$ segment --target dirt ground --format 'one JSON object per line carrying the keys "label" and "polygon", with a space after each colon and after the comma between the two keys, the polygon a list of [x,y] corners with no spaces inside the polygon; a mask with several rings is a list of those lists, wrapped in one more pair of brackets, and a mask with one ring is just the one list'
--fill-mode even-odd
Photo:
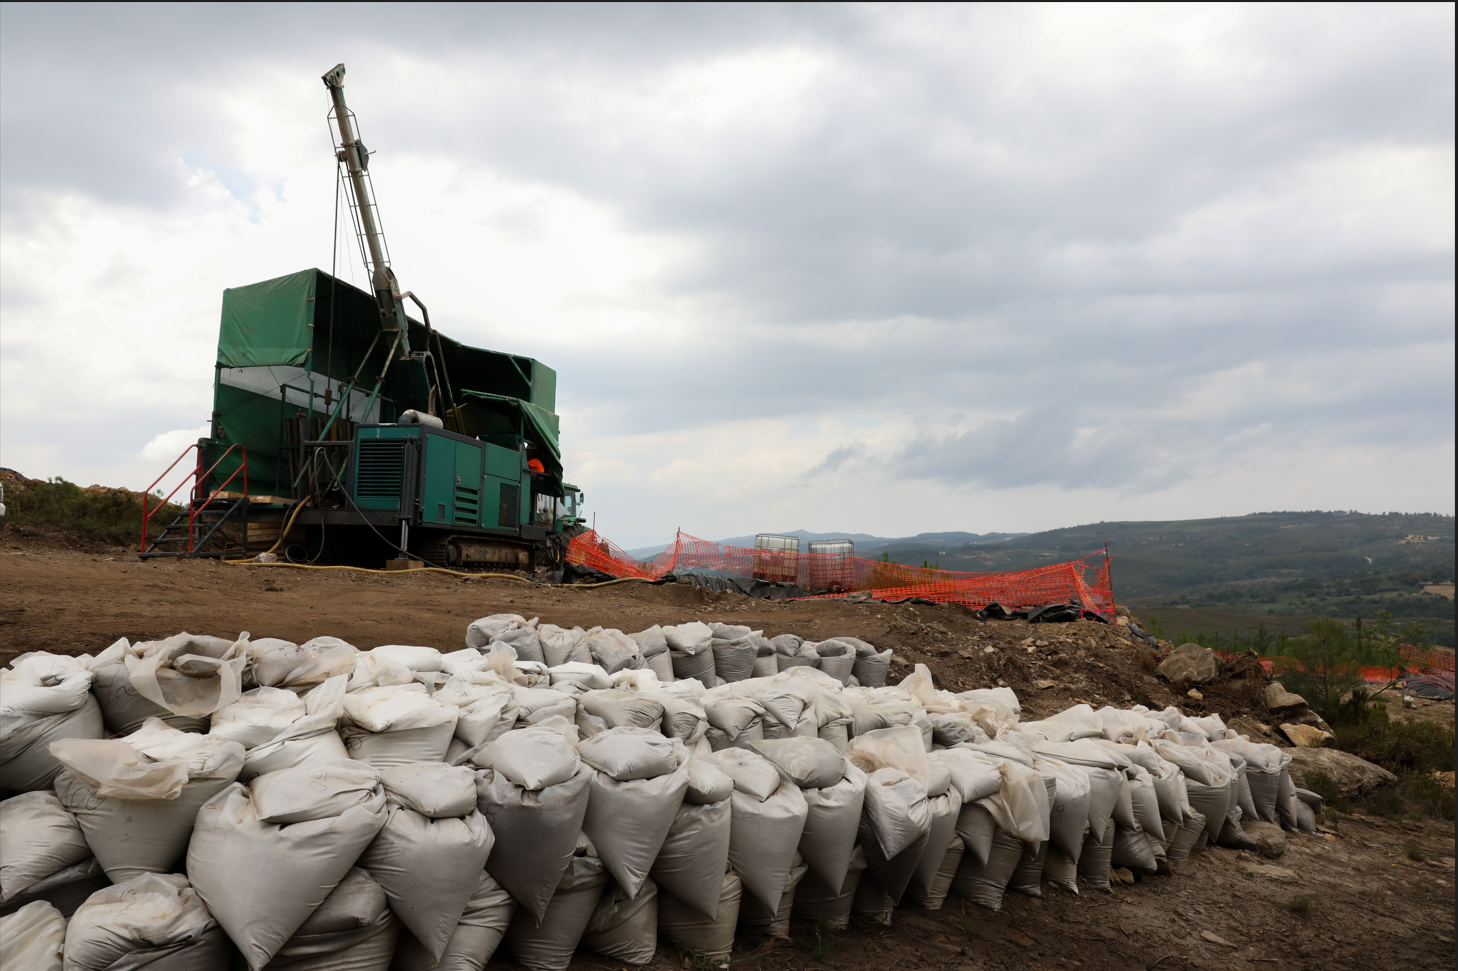
{"label": "dirt ground", "polygon": [[[320,634],[337,635],[363,649],[396,642],[457,649],[471,619],[506,610],[565,626],[602,626],[634,631],[656,624],[717,620],[818,639],[845,633],[897,651],[892,680],[926,662],[941,686],[957,690],[1006,683],[1018,692],[1029,720],[1082,701],[1095,705],[1178,704],[1192,716],[1218,711],[1244,731],[1274,740],[1259,696],[1264,679],[1247,669],[1203,688],[1200,702],[1174,692],[1154,675],[1155,654],[1112,626],[1092,622],[1046,625],[979,620],[960,607],[813,602],[777,603],[676,585],[621,584],[595,589],[549,588],[501,579],[462,579],[439,574],[388,575],[227,565],[209,561],[139,561],[128,550],[97,540],[6,528],[0,542],[0,663],[28,650],[96,654],[118,638],[153,639],[182,631],[232,636],[242,630],[299,642]],[[1263,861],[1244,851],[1213,849],[1194,856],[1171,876],[1151,877],[1108,893],[1073,894],[1046,886],[1042,900],[1009,894],[1001,912],[991,913],[952,897],[942,912],[900,908],[892,928],[851,925],[821,961],[798,943],[759,942],[742,933],[732,966],[747,969],[1108,969],[1143,968],[1321,969],[1452,968],[1454,964],[1454,825],[1328,815],[1324,837],[1289,836],[1283,856]],[[651,967],[695,967],[664,946]],[[580,952],[572,968],[619,968],[619,964]],[[489,967],[518,968],[502,953]],[[793,932],[803,942],[810,930],[798,922]]]}

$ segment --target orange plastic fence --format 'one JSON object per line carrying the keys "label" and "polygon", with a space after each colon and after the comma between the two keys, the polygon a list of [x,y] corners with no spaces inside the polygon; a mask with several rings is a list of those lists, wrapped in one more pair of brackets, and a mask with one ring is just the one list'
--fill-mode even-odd
{"label": "orange plastic fence", "polygon": [[881,599],[923,598],[937,602],[955,602],[976,609],[995,602],[1009,609],[1033,608],[1060,603],[1075,603],[1111,619],[1114,605],[1106,550],[1075,560],[1017,572],[993,573],[945,571],[833,554],[807,554],[726,546],[679,532],[673,545],[647,564],[638,561],[593,530],[572,540],[566,561],[613,576],[658,579],[670,573],[689,570],[711,570],[754,579],[795,584],[819,592],[817,596],[844,597],[862,591]]}

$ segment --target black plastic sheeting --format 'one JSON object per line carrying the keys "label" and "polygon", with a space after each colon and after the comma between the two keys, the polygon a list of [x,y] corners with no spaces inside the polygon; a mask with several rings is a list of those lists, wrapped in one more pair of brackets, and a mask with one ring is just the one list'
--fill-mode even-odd
{"label": "black plastic sheeting", "polygon": [[734,576],[721,576],[692,573],[678,575],[670,573],[663,578],[663,582],[678,582],[721,592],[733,592],[762,599],[776,600],[797,599],[812,596],[812,591],[797,585],[778,583]]}
{"label": "black plastic sheeting", "polygon": [[1450,700],[1454,698],[1454,690],[1435,678],[1420,676],[1412,676],[1407,679],[1406,692],[1414,697],[1431,700]]}
{"label": "black plastic sheeting", "polygon": [[973,613],[980,619],[1008,620],[1019,619],[1032,623],[1056,623],[1071,622],[1084,619],[1107,623],[1107,619],[1094,611],[1086,609],[1077,603],[1063,603],[1047,605],[1037,608],[1015,609],[1011,610],[995,602]]}

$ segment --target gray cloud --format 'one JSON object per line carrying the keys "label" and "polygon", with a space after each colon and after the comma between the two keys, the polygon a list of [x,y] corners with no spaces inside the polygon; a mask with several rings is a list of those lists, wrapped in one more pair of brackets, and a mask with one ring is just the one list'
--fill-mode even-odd
{"label": "gray cloud", "polygon": [[[1413,188],[1453,182],[1454,51],[1452,7],[1197,8],[1068,16],[1015,7],[428,5],[373,10],[367,21],[321,6],[60,7],[5,4],[0,42],[0,201],[12,242],[47,231],[65,198],[121,205],[160,223],[187,206],[189,165],[212,170],[246,208],[279,174],[245,165],[232,105],[277,117],[281,139],[312,124],[324,143],[321,71],[343,59],[386,192],[392,159],[419,158],[458,166],[460,179],[552,186],[615,215],[625,232],[677,240],[638,296],[688,333],[682,340],[586,340],[534,351],[542,336],[443,312],[443,331],[537,354],[557,368],[567,441],[704,428],[735,419],[779,419],[800,429],[833,420],[921,429],[900,445],[872,447],[864,427],[813,445],[803,474],[827,483],[853,469],[956,488],[1172,489],[1258,448],[1438,448],[1453,442],[1452,188],[1413,203]],[[738,63],[744,104],[725,121],[685,114],[673,95],[682,72]],[[478,220],[525,247],[544,233],[541,207],[528,199]],[[7,310],[55,299],[8,272],[0,296]],[[8,342],[6,362],[28,368],[41,349]],[[454,212],[429,232],[460,232]]]}

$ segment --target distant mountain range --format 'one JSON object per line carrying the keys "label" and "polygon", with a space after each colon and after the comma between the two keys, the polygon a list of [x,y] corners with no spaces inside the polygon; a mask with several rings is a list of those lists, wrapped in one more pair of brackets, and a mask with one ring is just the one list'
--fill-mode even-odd
{"label": "distant mountain range", "polygon": [[[912,537],[889,538],[860,533],[813,532],[805,530],[794,530],[774,535],[798,536],[802,541],[802,552],[808,552],[808,543],[830,540],[850,540],[855,543],[857,555],[881,551],[891,546],[916,544],[925,545],[960,546],[999,542],[1028,535],[1024,533],[995,533],[979,534],[959,531],[922,533]],[[650,559],[669,548],[672,544],[632,549],[625,551],[639,560]],[[752,534],[716,540],[720,545],[754,548],[756,536]]]}

